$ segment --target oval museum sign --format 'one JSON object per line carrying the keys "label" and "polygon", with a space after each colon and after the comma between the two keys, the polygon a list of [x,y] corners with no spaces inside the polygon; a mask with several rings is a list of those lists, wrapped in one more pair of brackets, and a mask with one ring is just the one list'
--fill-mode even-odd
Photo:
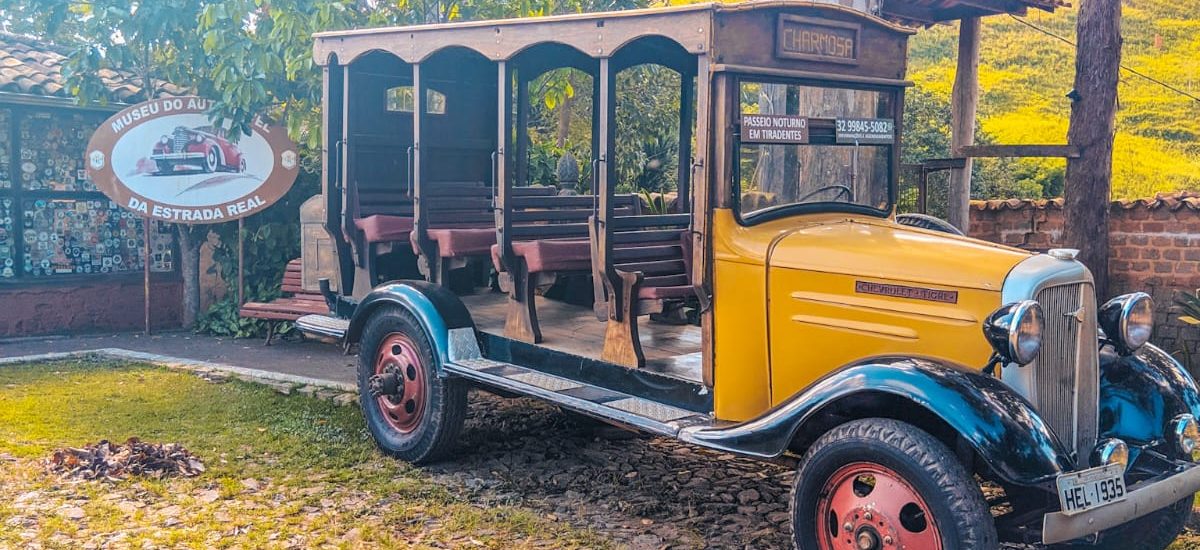
{"label": "oval museum sign", "polygon": [[114,115],[98,128],[89,141],[86,160],[89,174],[98,188],[119,205],[147,217],[178,223],[215,223],[238,219],[257,213],[283,196],[295,181],[299,170],[299,160],[296,147],[283,128],[267,125],[261,118],[254,121],[250,135],[231,136],[225,129],[213,126],[206,113],[211,101],[198,97],[174,97],[153,100],[129,107]]}

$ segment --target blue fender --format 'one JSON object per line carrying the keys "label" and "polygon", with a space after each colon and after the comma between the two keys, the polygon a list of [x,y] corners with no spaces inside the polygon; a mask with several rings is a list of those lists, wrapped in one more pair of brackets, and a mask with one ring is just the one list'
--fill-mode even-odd
{"label": "blue fender", "polygon": [[[1118,437],[1133,446],[1155,445],[1163,441],[1167,423],[1178,414],[1189,413],[1200,419],[1200,394],[1195,381],[1183,366],[1166,352],[1152,345],[1146,345],[1130,355],[1121,356],[1108,344],[1100,350],[1100,399],[1099,429],[1102,437]],[[1174,454],[1174,446],[1166,445],[1168,452]]]}
{"label": "blue fender", "polygon": [[404,280],[386,283],[373,290],[359,303],[355,310],[344,338],[344,344],[348,346],[359,342],[368,319],[382,307],[395,306],[404,308],[420,322],[439,360],[437,367],[440,373],[441,365],[449,361],[449,331],[458,328],[475,328],[469,312],[456,295],[442,286],[425,281]]}
{"label": "blue fender", "polygon": [[[764,458],[780,456],[803,429],[815,429],[809,422],[819,417],[822,410],[842,400],[871,393],[889,394],[923,408],[939,418],[959,434],[1003,481],[1016,485],[1044,487],[1073,466],[1070,456],[1030,402],[995,377],[957,366],[928,359],[892,357],[874,359],[845,367],[828,375],[756,419],[726,428],[686,429],[683,438],[701,445]],[[887,411],[868,411],[867,416],[886,416]]]}

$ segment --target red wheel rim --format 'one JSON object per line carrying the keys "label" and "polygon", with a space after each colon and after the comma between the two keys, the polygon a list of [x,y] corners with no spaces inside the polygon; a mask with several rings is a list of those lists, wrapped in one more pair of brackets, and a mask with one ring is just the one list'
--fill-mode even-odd
{"label": "red wheel rim", "polygon": [[821,491],[816,510],[816,527],[819,549],[824,550],[933,550],[942,548],[940,533],[929,506],[913,487],[894,471],[882,465],[866,462],[855,462],[838,469],[827,481]]}
{"label": "red wheel rim", "polygon": [[375,363],[375,374],[379,376],[391,373],[396,375],[400,382],[396,394],[377,397],[376,401],[385,420],[393,429],[403,433],[411,433],[418,425],[423,415],[426,398],[425,372],[421,364],[413,342],[404,334],[392,333],[385,338],[378,351]]}

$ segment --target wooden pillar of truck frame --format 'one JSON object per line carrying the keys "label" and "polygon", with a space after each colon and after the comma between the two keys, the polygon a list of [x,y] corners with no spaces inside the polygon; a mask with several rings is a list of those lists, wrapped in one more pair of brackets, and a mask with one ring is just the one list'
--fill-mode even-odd
{"label": "wooden pillar of truck frame", "polygon": [[710,178],[712,166],[709,159],[717,140],[712,139],[714,129],[721,131],[713,122],[712,101],[713,80],[710,68],[710,60],[707,54],[697,55],[696,67],[694,112],[695,124],[695,145],[692,150],[688,182],[692,217],[692,264],[691,283],[700,301],[700,313],[702,345],[702,382],[711,388],[714,384],[713,341],[712,274],[711,243],[707,237],[710,232],[714,196],[726,196],[730,193],[716,192],[724,185],[732,185],[731,181]]}
{"label": "wooden pillar of truck frame", "polygon": [[[411,171],[411,194],[413,202],[414,222],[412,238],[416,239],[420,235],[425,235],[428,228],[428,217],[420,215],[422,195],[422,184],[425,180],[422,168],[425,154],[422,146],[426,96],[428,86],[426,79],[422,77],[422,63],[412,65],[413,82],[412,86],[413,102],[413,147]],[[428,281],[443,285],[446,275],[445,264],[437,253],[436,244],[431,245],[427,240],[417,239],[422,249],[418,255],[418,266]]]}
{"label": "wooden pillar of truck frame", "polygon": [[[961,156],[959,148],[973,144],[979,90],[978,83],[978,73],[981,21],[977,16],[961,19],[960,25],[957,64],[951,99],[951,155],[955,157]],[[964,232],[969,231],[969,206],[971,183],[972,159],[966,158],[963,168],[953,168],[950,173],[949,189],[947,205],[947,221]]]}
{"label": "wooden pillar of truck frame", "polygon": [[610,252],[608,224],[612,218],[612,197],[616,183],[615,164],[613,157],[615,142],[616,103],[615,98],[616,84],[610,56],[599,59],[599,104],[593,107],[601,112],[598,127],[599,156],[596,165],[598,172],[598,208],[595,218],[598,272],[607,291],[608,301],[605,338],[601,359],[619,364],[643,364],[644,360],[639,346],[632,345],[636,337],[636,303],[627,303],[620,291],[622,287],[621,278],[614,268]]}

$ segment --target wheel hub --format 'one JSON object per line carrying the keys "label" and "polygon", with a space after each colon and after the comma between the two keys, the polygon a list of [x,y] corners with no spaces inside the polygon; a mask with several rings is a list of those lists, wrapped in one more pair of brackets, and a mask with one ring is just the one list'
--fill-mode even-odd
{"label": "wheel hub", "polygon": [[426,373],[415,345],[412,340],[402,333],[393,333],[384,338],[376,351],[375,372],[367,381],[367,390],[374,399],[384,420],[395,430],[402,433],[411,433],[420,425],[426,405]]}
{"label": "wheel hub", "polygon": [[820,550],[932,550],[941,548],[941,539],[935,523],[928,513],[929,508],[923,499],[899,474],[881,465],[868,463],[855,463],[844,466],[831,476],[821,494],[817,508],[817,525],[822,527],[823,534],[818,541]]}
{"label": "wheel hub", "polygon": [[383,397],[402,398],[404,388],[403,379],[399,374],[399,370],[394,365],[385,368],[385,373],[372,376],[368,381],[368,387],[372,396],[378,398]]}

